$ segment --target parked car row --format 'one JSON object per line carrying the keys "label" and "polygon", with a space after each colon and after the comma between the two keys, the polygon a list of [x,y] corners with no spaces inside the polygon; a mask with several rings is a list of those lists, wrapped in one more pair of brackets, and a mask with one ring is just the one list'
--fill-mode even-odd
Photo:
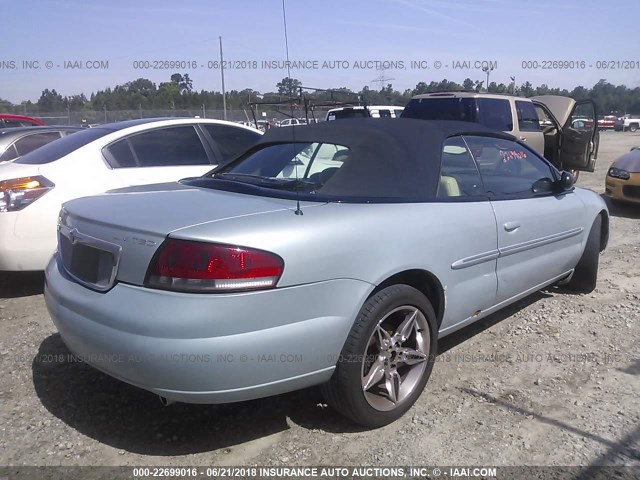
{"label": "parked car row", "polygon": [[[299,118],[293,117],[277,120],[275,118],[271,121],[262,119],[256,121],[258,130],[265,131],[275,127],[282,127],[299,126],[317,123],[320,121],[332,121],[337,119],[358,118],[365,118],[369,117],[378,118],[399,118],[404,108],[400,106],[387,106],[373,105],[371,106],[346,106],[334,108],[327,111],[324,117],[320,119],[312,117],[308,118],[300,117]],[[236,123],[247,125],[254,126],[254,122],[244,121],[240,121]]]}
{"label": "parked car row", "polygon": [[[0,270],[42,270],[55,246],[55,216],[62,202],[72,198],[128,185],[145,184],[202,174],[214,165],[228,162],[255,141],[260,132],[248,127],[212,120],[190,119],[157,119],[120,122],[77,132],[78,128],[62,127],[22,127],[0,133],[0,139],[6,146],[0,155],[2,160],[24,155],[0,171],[0,225],[7,225],[2,230],[3,241],[0,247]],[[582,170],[593,171],[598,145],[595,106],[588,100],[577,102],[569,98],[549,96],[530,99],[470,92],[444,92],[415,96],[400,115],[406,118],[470,121],[514,135],[539,154],[550,160],[560,170],[571,170],[575,175]],[[66,137],[24,156],[32,148],[61,136]],[[629,180],[608,176],[608,190],[614,191],[614,183]],[[362,111],[363,107],[352,110],[341,108],[327,114]],[[549,124],[543,128],[539,125],[542,117]],[[370,115],[384,107],[371,107]],[[628,193],[634,189],[629,184]]]}

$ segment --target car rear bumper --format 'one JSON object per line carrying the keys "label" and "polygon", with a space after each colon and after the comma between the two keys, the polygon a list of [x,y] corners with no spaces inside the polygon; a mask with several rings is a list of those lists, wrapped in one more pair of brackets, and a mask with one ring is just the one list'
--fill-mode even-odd
{"label": "car rear bumper", "polygon": [[53,258],[46,270],[45,299],[49,312],[67,347],[83,361],[116,378],[173,400],[191,403],[222,403],[252,399],[286,392],[325,382],[329,379],[358,310],[372,286],[356,280],[335,280],[253,293],[212,295],[179,294],[118,283],[107,293],[99,293],[81,286],[68,278]]}
{"label": "car rear bumper", "polygon": [[606,177],[605,194],[612,199],[617,200],[636,203],[640,203],[640,173],[631,173],[629,180],[624,180],[608,176]]}

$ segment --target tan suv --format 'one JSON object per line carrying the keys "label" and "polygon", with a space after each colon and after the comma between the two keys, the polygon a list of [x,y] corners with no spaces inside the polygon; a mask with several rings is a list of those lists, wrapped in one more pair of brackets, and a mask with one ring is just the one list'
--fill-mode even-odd
{"label": "tan suv", "polygon": [[475,122],[491,128],[511,134],[535,151],[549,160],[560,170],[585,171],[594,172],[599,140],[596,118],[595,103],[591,100],[574,100],[568,97],[550,95],[528,98],[476,92],[438,92],[414,96],[405,107],[401,117],[431,120],[453,120]]}

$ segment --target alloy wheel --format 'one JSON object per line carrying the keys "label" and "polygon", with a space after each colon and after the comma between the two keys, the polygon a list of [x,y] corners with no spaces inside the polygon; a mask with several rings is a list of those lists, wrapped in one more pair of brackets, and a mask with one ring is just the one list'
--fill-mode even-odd
{"label": "alloy wheel", "polygon": [[430,352],[430,329],[424,314],[414,306],[407,305],[396,308],[387,314],[380,320],[370,336],[362,363],[362,389],[368,404],[376,410],[387,411],[395,409],[406,400],[417,387],[427,366]]}

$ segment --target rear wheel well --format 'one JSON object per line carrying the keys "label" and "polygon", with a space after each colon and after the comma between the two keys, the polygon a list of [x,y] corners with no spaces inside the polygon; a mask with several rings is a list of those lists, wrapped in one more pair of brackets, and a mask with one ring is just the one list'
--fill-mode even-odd
{"label": "rear wheel well", "polygon": [[428,298],[436,314],[439,328],[444,314],[445,302],[444,290],[440,282],[435,275],[425,270],[414,269],[397,273],[380,283],[369,296],[375,295],[379,291],[394,284],[405,284],[417,289]]}

